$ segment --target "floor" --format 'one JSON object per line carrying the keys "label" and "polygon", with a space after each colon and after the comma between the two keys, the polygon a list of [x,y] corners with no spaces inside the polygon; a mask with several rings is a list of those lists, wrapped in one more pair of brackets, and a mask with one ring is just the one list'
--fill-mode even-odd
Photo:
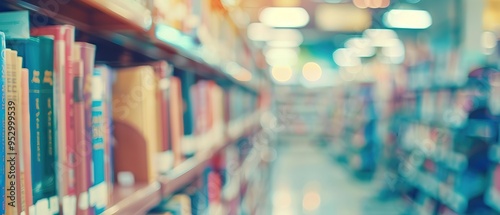
{"label": "floor", "polygon": [[347,169],[330,157],[326,151],[325,148],[306,140],[304,142],[297,140],[290,143],[282,143],[276,146],[278,156],[272,168],[271,187],[268,206],[269,210],[266,214],[279,215],[331,215],[335,214],[346,215],[398,215],[403,214],[403,205],[402,201],[396,198],[390,201],[381,202],[375,198],[383,182],[384,184],[383,176],[376,176],[372,181],[361,181],[351,176]]}

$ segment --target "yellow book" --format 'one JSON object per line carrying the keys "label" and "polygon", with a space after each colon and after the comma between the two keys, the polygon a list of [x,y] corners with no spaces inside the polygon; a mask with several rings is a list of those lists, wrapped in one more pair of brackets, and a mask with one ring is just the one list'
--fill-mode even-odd
{"label": "yellow book", "polygon": [[19,101],[19,93],[18,89],[20,82],[21,65],[22,59],[17,57],[17,52],[9,49],[5,50],[6,64],[5,82],[6,90],[6,108],[5,113],[6,119],[5,142],[6,170],[5,174],[6,204],[6,214],[18,214],[21,210],[21,186],[19,152],[19,141],[20,121],[19,117],[21,113]]}
{"label": "yellow book", "polygon": [[115,172],[118,174],[116,178],[121,181],[120,173],[125,172],[132,173],[136,182],[154,182],[157,178],[157,173],[155,163],[155,156],[158,151],[158,130],[156,121],[159,116],[156,110],[158,103],[156,94],[157,90],[157,84],[152,66],[140,66],[138,67],[126,68],[118,70],[116,76],[116,81],[113,87],[113,117],[115,124],[115,135],[116,139],[115,152]]}

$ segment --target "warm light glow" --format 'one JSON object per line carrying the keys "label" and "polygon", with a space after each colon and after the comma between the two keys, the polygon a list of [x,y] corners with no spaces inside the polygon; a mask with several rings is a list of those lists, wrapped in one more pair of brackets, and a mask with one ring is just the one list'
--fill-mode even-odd
{"label": "warm light glow", "polygon": [[404,45],[401,40],[397,39],[391,39],[387,41],[387,46],[383,47],[382,51],[383,55],[387,57],[389,59],[390,63],[397,64],[402,63],[404,59],[405,55],[405,49]]}
{"label": "warm light glow", "polygon": [[348,4],[321,4],[317,6],[315,13],[315,23],[317,27],[321,30],[326,31],[338,31],[359,32],[364,30],[368,28],[371,24],[372,20],[372,16],[370,11],[357,8],[352,5]]}
{"label": "warm light glow", "polygon": [[267,43],[268,46],[273,47],[297,47],[301,45],[303,41],[303,37],[302,34],[299,30],[293,29],[274,29],[272,32],[272,38]]}
{"label": "warm light glow", "polygon": [[273,4],[274,6],[285,7],[299,6],[300,4],[300,0],[273,0]]}
{"label": "warm light glow", "polygon": [[274,79],[279,82],[286,82],[290,80],[292,76],[293,73],[291,67],[289,66],[276,66],[274,67],[273,67],[271,72]]}
{"label": "warm light glow", "polygon": [[289,48],[271,48],[265,52],[266,60],[266,62],[270,65],[274,66],[279,65],[294,65],[298,60],[298,51],[297,49]]}
{"label": "warm light glow", "polygon": [[270,39],[271,35],[272,29],[267,26],[267,25],[260,23],[253,23],[249,25],[247,29],[247,35],[250,40],[257,41],[266,41]]}
{"label": "warm light glow", "polygon": [[345,47],[351,50],[356,56],[361,57],[370,57],[374,55],[375,53],[375,49],[372,45],[370,39],[364,38],[352,38],[345,42]]}
{"label": "warm light glow", "polygon": [[321,198],[319,194],[317,192],[313,191],[309,191],[304,195],[302,203],[303,208],[307,211],[312,211],[317,210],[321,203]]}
{"label": "warm light glow", "polygon": [[492,32],[486,31],[487,32],[483,32],[481,40],[484,54],[489,55],[493,54],[497,45],[497,38],[496,34]]}
{"label": "warm light glow", "polygon": [[259,18],[260,22],[272,27],[294,28],[298,27],[302,27],[306,26],[309,22],[309,15],[305,9],[300,7],[268,7],[261,11]]}
{"label": "warm light glow", "polygon": [[385,8],[389,6],[390,4],[390,0],[353,0],[353,4],[357,7],[362,9],[369,8]]}
{"label": "warm light glow", "polygon": [[432,25],[432,20],[431,16],[427,11],[421,10],[408,10],[394,9],[389,11],[384,14],[384,23],[388,26],[394,28],[417,29],[426,29]]}
{"label": "warm light glow", "polygon": [[308,62],[303,66],[302,73],[304,78],[309,81],[312,82],[316,81],[320,79],[322,75],[322,70],[320,66],[317,63],[313,62]]}
{"label": "warm light glow", "polygon": [[338,66],[345,67],[350,67],[357,66],[361,64],[361,62],[359,58],[352,50],[344,48],[339,48],[341,49],[337,49],[333,54],[333,58],[335,62]]}
{"label": "warm light glow", "polygon": [[246,70],[242,70],[238,73],[233,75],[234,78],[239,81],[246,82],[250,81],[252,79],[252,75],[249,71],[245,69]]}
{"label": "warm light glow", "polygon": [[397,39],[398,37],[395,31],[387,29],[368,29],[363,32],[363,37],[369,39],[373,47],[382,47],[390,45],[388,42],[391,39]]}

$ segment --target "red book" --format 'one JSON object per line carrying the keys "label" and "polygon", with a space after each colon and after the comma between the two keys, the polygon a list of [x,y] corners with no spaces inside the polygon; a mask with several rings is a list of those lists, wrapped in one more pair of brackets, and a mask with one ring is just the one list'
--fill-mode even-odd
{"label": "red book", "polygon": [[159,132],[158,133],[159,137],[158,148],[158,164],[159,172],[163,173],[167,171],[172,168],[173,164],[173,155],[171,150],[170,129],[169,122],[170,124],[169,115],[169,79],[171,75],[172,70],[168,63],[164,61],[159,61],[150,64],[153,68],[155,72],[155,77],[158,87],[157,93],[158,107],[157,109],[159,118],[157,120]]}
{"label": "red book", "polygon": [[184,132],[183,127],[184,129],[183,120],[183,104],[181,88],[181,82],[179,78],[171,76],[170,81],[170,117],[171,139],[172,149],[174,156],[174,164],[175,166],[181,163],[184,159],[181,146],[181,143]]}
{"label": "red book", "polygon": [[31,29],[31,36],[54,36],[54,107],[56,115],[57,128],[54,132],[58,135],[56,141],[58,148],[57,164],[59,203],[62,210],[63,214],[74,214],[77,205],[76,203],[75,170],[74,158],[73,160],[75,147],[74,140],[74,126],[72,122],[74,122],[73,107],[73,58],[74,35],[75,31],[74,26],[66,25],[61,25],[57,26],[49,26]]}

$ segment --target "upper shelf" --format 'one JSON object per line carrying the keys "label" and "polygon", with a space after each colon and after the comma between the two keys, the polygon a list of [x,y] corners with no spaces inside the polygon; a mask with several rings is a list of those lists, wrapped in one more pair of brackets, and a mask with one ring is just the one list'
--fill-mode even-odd
{"label": "upper shelf", "polygon": [[[181,47],[171,41],[164,41],[157,37],[156,33],[158,26],[155,25],[150,10],[136,1],[112,0],[75,0],[65,3],[57,3],[53,5],[46,4],[45,1],[31,0],[7,0],[0,1],[0,5],[4,5],[13,10],[28,10],[32,12],[54,20],[62,24],[67,24],[74,25],[78,30],[104,39],[118,45],[141,54],[153,60],[167,60],[177,67],[190,72],[194,72],[201,76],[209,78],[225,80],[254,92],[258,93],[261,88],[270,84],[266,81],[250,82],[239,81],[225,72],[218,66],[209,63],[194,50]],[[33,23],[34,26],[48,24],[46,23]],[[267,79],[267,76],[261,76]]]}

